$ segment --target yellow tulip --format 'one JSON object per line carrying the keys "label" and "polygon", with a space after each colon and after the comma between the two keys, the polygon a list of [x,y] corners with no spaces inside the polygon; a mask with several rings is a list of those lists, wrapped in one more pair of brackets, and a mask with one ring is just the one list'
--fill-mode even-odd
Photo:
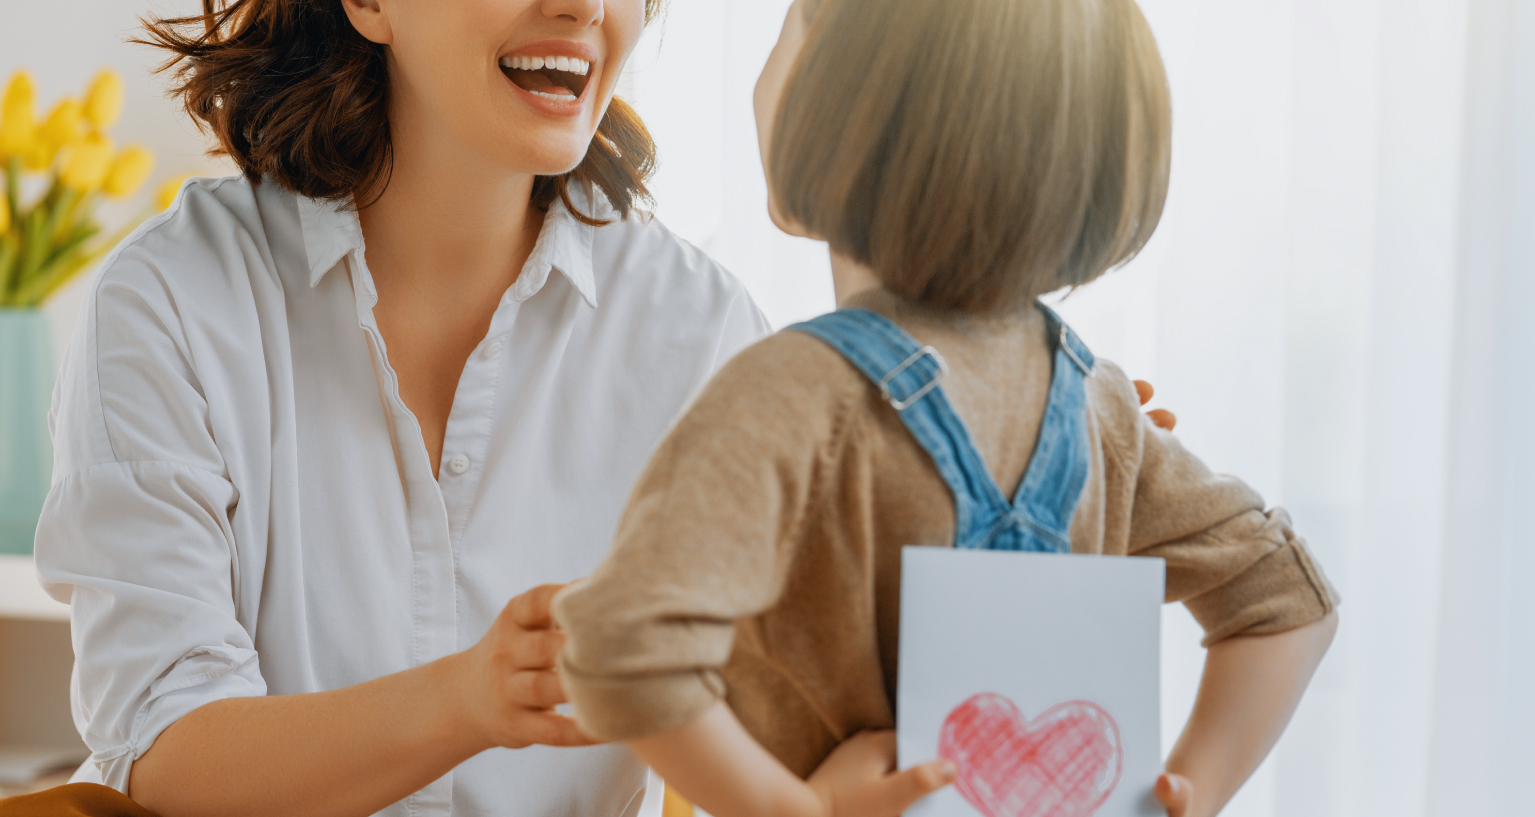
{"label": "yellow tulip", "polygon": [[41,126],[40,133],[43,139],[56,149],[81,139],[86,134],[83,109],[80,101],[67,97],[57,103]]}
{"label": "yellow tulip", "polygon": [[62,184],[68,189],[83,193],[94,189],[102,183],[111,167],[114,149],[112,141],[101,133],[91,133],[85,139],[71,147],[68,158],[59,177]]}
{"label": "yellow tulip", "polygon": [[0,155],[15,156],[22,154],[32,140],[35,129],[35,85],[30,74],[24,70],[18,70],[12,76],[7,86],[0,108]]}
{"label": "yellow tulip", "polygon": [[113,162],[102,185],[103,192],[109,196],[121,198],[133,195],[149,176],[154,164],[154,155],[147,149],[138,145],[131,145],[124,148]]}
{"label": "yellow tulip", "polygon": [[156,209],[162,211],[170,207],[183,184],[194,175],[185,174],[167,180],[159,185],[156,189],[154,203]]}
{"label": "yellow tulip", "polygon": [[0,236],[9,230],[11,222],[11,216],[7,195],[0,195]]}
{"label": "yellow tulip", "polygon": [[35,171],[46,170],[52,163],[57,153],[56,149],[45,139],[38,132],[34,132],[34,136],[23,149],[17,152],[26,168]]}
{"label": "yellow tulip", "polygon": [[84,104],[84,116],[98,129],[109,129],[118,120],[123,104],[124,90],[122,78],[113,69],[103,69],[97,74],[87,92]]}

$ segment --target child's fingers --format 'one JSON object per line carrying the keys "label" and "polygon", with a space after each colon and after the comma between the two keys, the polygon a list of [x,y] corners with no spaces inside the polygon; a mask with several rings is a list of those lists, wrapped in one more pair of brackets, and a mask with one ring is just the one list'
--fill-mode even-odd
{"label": "child's fingers", "polygon": [[1165,409],[1156,409],[1146,413],[1149,417],[1155,426],[1171,432],[1177,424],[1177,419],[1175,414]]}
{"label": "child's fingers", "polygon": [[1166,809],[1170,817],[1184,817],[1187,813],[1192,794],[1192,784],[1185,776],[1174,774],[1163,774],[1158,780],[1154,791],[1157,798]]}
{"label": "child's fingers", "polygon": [[880,791],[876,798],[876,809],[873,813],[892,816],[902,814],[918,800],[949,784],[954,780],[956,772],[953,762],[947,759],[940,759],[891,774],[881,782]]}

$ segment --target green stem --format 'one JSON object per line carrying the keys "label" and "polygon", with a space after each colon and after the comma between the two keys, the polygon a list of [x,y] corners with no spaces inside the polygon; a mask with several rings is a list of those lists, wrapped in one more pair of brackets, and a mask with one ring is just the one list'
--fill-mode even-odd
{"label": "green stem", "polygon": [[50,210],[41,204],[29,213],[24,245],[23,258],[18,277],[18,286],[24,288],[38,275],[42,273],[44,264],[50,253],[60,222],[80,197],[79,191],[66,189]]}
{"label": "green stem", "polygon": [[0,307],[8,305],[12,281],[12,273],[15,267],[16,257],[19,251],[19,235],[12,230],[0,236]]}
{"label": "green stem", "polygon": [[14,219],[20,219],[20,189],[22,173],[22,162],[19,156],[11,156],[7,166],[6,193],[10,210]]}

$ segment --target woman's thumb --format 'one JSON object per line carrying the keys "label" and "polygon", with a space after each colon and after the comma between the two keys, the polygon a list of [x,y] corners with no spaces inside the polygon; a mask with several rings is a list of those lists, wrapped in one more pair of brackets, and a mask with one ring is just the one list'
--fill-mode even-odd
{"label": "woman's thumb", "polygon": [[1187,813],[1192,797],[1192,784],[1187,778],[1181,775],[1168,773],[1163,775],[1159,778],[1155,787],[1155,794],[1157,798],[1167,810],[1169,817],[1184,817]]}

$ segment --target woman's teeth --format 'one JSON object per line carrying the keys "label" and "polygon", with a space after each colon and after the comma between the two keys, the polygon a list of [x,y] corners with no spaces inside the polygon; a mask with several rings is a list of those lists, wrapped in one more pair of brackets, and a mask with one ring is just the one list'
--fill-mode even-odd
{"label": "woman's teeth", "polygon": [[590,62],[581,59],[569,57],[544,57],[522,56],[520,57],[503,57],[498,61],[501,67],[517,70],[540,70],[546,68],[586,76],[590,69]]}

